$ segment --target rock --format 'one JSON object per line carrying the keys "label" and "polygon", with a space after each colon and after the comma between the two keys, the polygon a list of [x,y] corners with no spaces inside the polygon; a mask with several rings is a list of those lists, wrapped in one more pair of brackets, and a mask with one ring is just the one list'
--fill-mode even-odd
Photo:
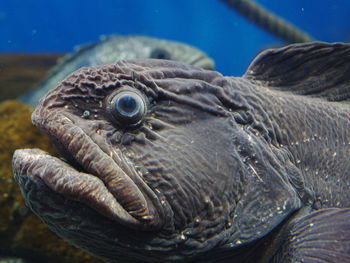
{"label": "rock", "polygon": [[84,252],[73,247],[54,234],[33,214],[25,206],[19,188],[13,180],[11,165],[12,155],[15,149],[22,148],[32,148],[37,147],[44,148],[51,153],[55,152],[47,137],[31,124],[30,116],[34,108],[15,101],[5,101],[0,104],[0,209],[1,213],[0,220],[0,255],[11,256],[18,256],[33,262],[55,262],[59,263],[70,262],[80,262],[95,263],[100,262]]}

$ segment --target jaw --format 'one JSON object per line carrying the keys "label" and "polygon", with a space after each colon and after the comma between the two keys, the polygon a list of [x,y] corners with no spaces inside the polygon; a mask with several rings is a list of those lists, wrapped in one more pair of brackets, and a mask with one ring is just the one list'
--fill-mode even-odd
{"label": "jaw", "polygon": [[57,114],[48,117],[49,121],[44,123],[34,112],[33,117],[34,123],[49,134],[65,153],[81,167],[83,171],[79,171],[68,163],[37,149],[30,150],[28,149],[16,151],[13,158],[13,167],[17,181],[21,183],[21,177],[28,177],[32,180],[43,183],[52,190],[68,199],[80,201],[101,214],[123,225],[137,229],[148,230],[158,229],[162,226],[161,207],[156,196],[150,188],[133,172],[131,167],[123,162],[121,154],[117,154],[117,150],[109,149],[108,145],[101,146],[101,141],[96,142],[98,136],[92,137],[72,119],[65,115]]}

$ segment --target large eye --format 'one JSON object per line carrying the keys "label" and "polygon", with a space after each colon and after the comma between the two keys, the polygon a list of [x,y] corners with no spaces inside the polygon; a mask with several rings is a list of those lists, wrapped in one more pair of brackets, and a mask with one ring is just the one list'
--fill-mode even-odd
{"label": "large eye", "polygon": [[141,95],[135,92],[131,91],[121,91],[114,96],[111,102],[110,108],[117,121],[128,124],[135,124],[141,121],[146,111],[146,104],[144,100]]}
{"label": "large eye", "polygon": [[161,48],[157,48],[153,50],[150,55],[150,58],[159,59],[167,59],[167,60],[171,59],[171,57],[168,51],[164,49]]}

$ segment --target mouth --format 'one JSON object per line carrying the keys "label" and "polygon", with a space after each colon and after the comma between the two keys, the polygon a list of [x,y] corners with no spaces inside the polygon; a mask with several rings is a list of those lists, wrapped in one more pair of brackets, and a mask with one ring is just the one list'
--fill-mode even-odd
{"label": "mouth", "polygon": [[114,150],[110,150],[107,154],[105,148],[100,146],[102,142],[87,134],[73,119],[61,114],[54,113],[44,119],[34,112],[32,117],[34,124],[44,130],[69,156],[75,162],[69,162],[61,158],[53,156],[38,149],[22,149],[15,152],[13,158],[13,168],[16,180],[21,185],[21,177],[25,176],[38,183],[43,183],[53,191],[62,195],[66,198],[78,201],[90,207],[100,214],[120,223],[136,229],[151,230],[161,228],[161,219],[156,195],[135,173],[131,173],[131,168],[125,170],[126,164],[122,163],[121,156]]}

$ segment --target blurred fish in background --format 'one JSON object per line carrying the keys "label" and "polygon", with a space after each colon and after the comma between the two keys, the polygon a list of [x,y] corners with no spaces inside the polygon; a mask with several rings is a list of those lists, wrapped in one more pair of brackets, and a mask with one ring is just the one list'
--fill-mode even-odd
{"label": "blurred fish in background", "polygon": [[59,60],[58,64],[54,67],[46,78],[42,80],[36,89],[20,97],[19,100],[24,103],[28,104],[32,106],[36,106],[40,98],[50,89],[72,72],[81,67],[88,66],[93,66],[112,63],[118,60],[124,60],[144,58],[165,59],[179,61],[206,69],[214,69],[214,61],[203,52],[196,48],[179,42],[169,41],[143,36],[120,36],[112,35],[110,36],[102,36],[100,41],[90,44],[78,47],[74,53],[65,56]]}

